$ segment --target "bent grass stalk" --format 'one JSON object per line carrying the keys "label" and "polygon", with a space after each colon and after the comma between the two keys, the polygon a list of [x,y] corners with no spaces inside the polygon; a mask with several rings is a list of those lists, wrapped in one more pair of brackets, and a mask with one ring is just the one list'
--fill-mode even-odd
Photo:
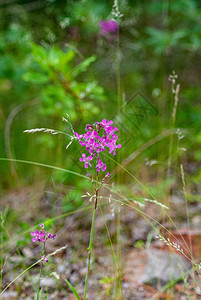
{"label": "bent grass stalk", "polygon": [[122,285],[121,276],[118,263],[116,255],[114,249],[111,238],[108,228],[103,212],[101,207],[99,204],[99,208],[101,212],[101,213],[104,223],[107,233],[111,248],[113,257],[114,260],[117,273],[119,284],[121,292],[122,300],[124,300]]}
{"label": "bent grass stalk", "polygon": [[[38,100],[34,100],[30,102],[25,102],[20,104],[11,111],[6,121],[5,126],[4,134],[5,142],[5,147],[7,158],[12,159],[13,155],[12,153],[11,146],[11,127],[13,123],[13,121],[16,116],[20,111],[29,106],[35,105],[36,104],[40,102]],[[18,179],[18,175],[15,168],[15,165],[14,165],[12,160],[10,162],[10,169],[12,176]]]}
{"label": "bent grass stalk", "polygon": [[5,287],[3,291],[1,291],[0,295],[2,295],[10,286],[24,274],[28,271],[33,267],[42,261],[42,258],[40,259],[26,269],[17,276]]}
{"label": "bent grass stalk", "polygon": [[[78,209],[77,209],[73,211],[62,214],[44,221],[44,224],[52,223],[52,221],[60,220],[60,219],[73,215],[73,214],[81,212],[87,210],[91,210],[89,209],[93,208],[93,205],[91,205],[86,207]],[[33,227],[28,227],[30,228],[26,230],[19,234],[14,237],[12,237],[12,242],[13,242],[17,240],[19,240],[19,238],[23,236],[33,230],[36,229],[36,226],[31,226]],[[5,247],[6,246],[9,244],[9,240],[8,242],[4,242],[3,246]],[[0,250],[2,247],[2,245],[0,245]]]}
{"label": "bent grass stalk", "polygon": [[[74,172],[70,170],[61,168],[54,166],[41,163],[34,162],[30,161],[16,159],[0,158],[0,161],[9,161],[11,160],[20,163],[30,164],[44,167],[73,174],[86,179],[89,180],[89,178],[88,177],[78,173]],[[157,201],[155,197],[153,195],[146,187],[143,183],[142,183],[130,172],[121,164],[120,164],[115,160],[108,155],[104,153],[103,155],[104,155],[111,160],[122,169],[131,176],[134,180],[140,184],[147,193],[149,193],[152,198]],[[60,218],[63,217],[67,216],[71,214],[71,211],[70,213],[66,213],[62,215],[51,219],[51,220],[55,220]],[[178,231],[179,232],[178,228],[167,212],[164,212],[167,214],[168,218],[172,223],[174,226]],[[189,250],[190,250],[186,242],[181,234],[180,235],[184,243]],[[83,209],[90,209],[90,207],[86,208]],[[27,233],[28,231],[29,230],[25,231]],[[74,211],[77,212],[77,211],[78,210]],[[82,208],[81,211],[83,210]]]}
{"label": "bent grass stalk", "polygon": [[[88,180],[89,182],[89,178],[88,177],[76,172],[58,167],[41,163],[23,160],[16,159],[0,158],[0,161],[14,161],[20,163],[30,164],[38,166],[40,166],[68,173],[81,177]],[[153,194],[147,189],[145,185],[141,182],[129,171],[121,164],[116,161],[116,160],[112,158],[108,155],[104,153],[102,154],[104,155],[111,160],[122,169],[132,177],[135,181],[139,183],[142,187],[153,199],[157,201]],[[52,218],[51,220],[55,220],[61,218],[59,217],[64,217],[72,213],[70,212],[63,214],[60,216]],[[178,228],[167,212],[166,213],[168,217],[171,221],[177,230],[178,230]],[[86,208],[83,209],[90,209],[90,207]],[[183,239],[184,243],[185,243],[185,240]],[[28,231],[29,230],[25,231],[27,233]],[[182,236],[181,234],[181,237],[182,239],[183,237]],[[74,211],[77,212],[77,211],[78,210]]]}
{"label": "bent grass stalk", "polygon": [[[113,198],[114,201],[121,204],[122,205],[128,206],[128,207],[132,208],[138,212],[146,221],[154,230],[158,235],[162,237],[159,230],[153,225],[151,221],[153,221],[165,231],[171,236],[178,242],[178,246],[180,243],[180,241],[175,237],[173,233],[166,228],[166,227],[161,224],[155,219],[145,213],[136,207],[132,204],[126,203],[120,200],[117,200]],[[197,267],[198,266],[193,259],[190,258],[191,256],[191,254],[187,248],[182,246],[185,251],[189,254],[189,257],[184,253],[182,251],[182,255],[186,257],[186,259],[190,261],[193,265]],[[171,248],[175,248],[175,244],[176,246],[175,242],[173,247],[173,245],[170,245],[172,244],[174,244],[170,242],[169,245]],[[178,248],[178,249],[180,248],[181,249],[180,245]],[[165,239],[163,236],[163,240]]]}
{"label": "bent grass stalk", "polygon": [[[140,184],[140,186],[142,186],[145,191],[156,201],[157,201],[153,194],[149,191],[147,187],[141,182],[129,171],[123,166],[120,164],[115,160],[106,154],[104,152],[104,155],[114,162],[116,164],[122,168],[120,169],[122,169],[131,176],[134,180]],[[170,221],[174,226],[180,235],[184,243],[189,250],[190,251],[189,247],[186,242],[175,223],[167,212],[167,211],[164,210],[164,208],[162,208]]]}
{"label": "bent grass stalk", "polygon": [[[154,230],[158,235],[161,235],[159,230],[153,225],[151,221],[152,221],[160,227],[169,234],[169,236],[173,237],[178,243],[179,245],[180,241],[174,235],[171,231],[170,231],[164,226],[155,219],[150,216],[133,205],[133,203],[129,203],[129,201],[125,202],[125,198],[124,201],[112,198],[114,199],[112,200],[119,204],[124,206],[124,205],[133,209],[137,211],[146,221]],[[197,264],[187,256],[186,255],[182,253],[185,257],[195,265],[197,266]],[[190,255],[189,249],[187,249],[184,245],[183,249]],[[109,199],[106,197],[101,197],[107,199]],[[119,194],[119,196],[123,196],[121,195]]]}
{"label": "bent grass stalk", "polygon": [[72,174],[73,175],[75,175],[83,178],[88,180],[90,179],[86,176],[76,172],[66,169],[54,166],[41,163],[29,161],[17,159],[0,158],[0,161],[13,161],[21,163],[30,164],[38,166],[40,166],[52,169],[59,171],[60,171]]}
{"label": "bent grass stalk", "polygon": [[[3,291],[1,291],[0,295],[2,295],[12,284],[28,271],[36,265],[41,262],[42,262],[43,258],[42,258],[38,260],[37,261],[27,268],[17,276],[5,287]],[[59,252],[66,249],[69,246],[67,245],[66,245],[47,255],[47,258],[53,256]]]}

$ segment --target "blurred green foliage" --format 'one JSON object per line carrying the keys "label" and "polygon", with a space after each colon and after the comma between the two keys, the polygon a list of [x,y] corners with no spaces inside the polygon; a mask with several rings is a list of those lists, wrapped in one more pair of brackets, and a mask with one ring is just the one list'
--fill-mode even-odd
{"label": "blurred green foliage", "polygon": [[93,100],[104,100],[103,92],[103,88],[97,85],[96,81],[86,81],[86,75],[85,77],[85,81],[79,82],[78,79],[79,75],[88,71],[90,64],[94,62],[96,58],[93,56],[83,60],[77,65],[73,64],[76,53],[72,50],[65,52],[61,51],[58,47],[54,46],[47,50],[43,47],[32,43],[32,54],[34,61],[38,64],[33,64],[28,72],[24,74],[23,79],[27,82],[34,84],[40,84],[42,87],[40,93],[40,95],[42,102],[39,113],[44,116],[53,118],[56,117],[61,120],[61,118],[66,111],[71,117],[72,123],[76,120],[89,119],[91,115],[97,114],[100,110]]}
{"label": "blurred green foliage", "polygon": [[[119,21],[121,88],[121,104],[120,117],[117,113],[117,69],[116,39],[109,40],[99,34],[99,22],[113,17],[111,13],[113,1],[96,1],[92,0],[82,1],[56,1],[52,0],[27,2],[17,0],[10,3],[3,0],[0,5],[0,118],[0,157],[9,156],[52,164],[81,172],[85,171],[79,164],[80,154],[76,144],[70,149],[64,150],[68,142],[61,137],[44,135],[32,136],[23,134],[24,129],[43,127],[70,132],[68,125],[61,122],[61,117],[68,113],[76,130],[80,133],[84,130],[85,124],[104,118],[114,119],[120,128],[120,140],[124,146],[120,152],[121,159],[125,158],[146,142],[170,127],[173,105],[171,87],[168,77],[174,69],[178,75],[181,86],[175,127],[186,129],[184,139],[180,141],[180,146],[190,150],[186,152],[178,150],[177,137],[174,142],[174,154],[173,163],[177,164],[182,159],[185,163],[188,159],[193,165],[193,171],[189,169],[189,174],[193,172],[192,179],[195,183],[200,176],[199,163],[201,155],[200,121],[201,105],[201,79],[199,63],[201,56],[201,39],[200,22],[201,4],[199,0],[151,1],[121,1],[119,8],[123,16]],[[158,161],[157,166],[150,167],[150,176],[155,176],[158,167],[164,168],[168,155],[168,137],[142,153],[129,168],[140,176],[147,157]],[[32,182],[34,178],[47,177],[48,172],[39,168],[15,165],[18,176],[26,182]],[[7,163],[1,163],[1,187],[9,187],[12,182],[12,177]],[[140,117],[135,104],[140,103],[148,103],[159,114],[147,111]],[[17,108],[19,108],[9,124],[8,123],[9,115]],[[68,184],[74,180],[68,176],[63,180]],[[10,126],[9,135],[4,132]]]}

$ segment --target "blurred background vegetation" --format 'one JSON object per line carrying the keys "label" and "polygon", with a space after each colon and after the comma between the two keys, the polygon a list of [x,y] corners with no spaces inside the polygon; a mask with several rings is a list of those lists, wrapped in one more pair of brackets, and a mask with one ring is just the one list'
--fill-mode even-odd
{"label": "blurred background vegetation", "polygon": [[[119,50],[117,54],[117,38],[109,38],[100,35],[99,21],[114,18],[112,12],[113,1],[104,0],[100,1],[91,0],[79,1],[50,0],[32,1],[2,0],[0,6],[0,157],[14,158],[43,163],[72,170],[85,175],[85,170],[79,160],[82,151],[76,143],[65,149],[69,141],[65,136],[40,133],[26,135],[23,131],[27,129],[44,127],[71,133],[69,125],[61,120],[68,112],[74,128],[79,133],[83,132],[86,123],[93,123],[104,118],[113,119],[120,129],[119,141],[123,146],[119,153],[119,161],[122,161],[150,140],[172,128],[172,115],[173,105],[171,83],[168,78],[174,69],[178,76],[178,81],[181,85],[175,127],[180,129],[184,138],[180,140],[174,135],[172,155],[172,171],[171,184],[173,189],[181,183],[181,173],[178,173],[180,162],[184,164],[187,177],[189,199],[198,200],[199,189],[198,184],[201,178],[200,160],[201,156],[201,117],[201,75],[200,71],[201,47],[201,2],[197,0],[167,0],[139,1],[125,0],[119,1],[119,9],[123,16],[117,20],[119,27]],[[10,163],[1,161],[0,186],[2,193],[12,188],[44,181],[46,186],[61,186],[60,190],[73,185],[72,190],[64,197],[61,205],[65,211],[81,204],[80,199],[82,188],[87,184],[83,180],[68,174],[36,166],[17,163]],[[162,196],[169,152],[170,134],[143,151],[133,160],[126,167],[153,190],[156,195]],[[118,58],[120,59],[121,93],[119,108],[117,87]],[[109,169],[115,167],[109,161]]]}

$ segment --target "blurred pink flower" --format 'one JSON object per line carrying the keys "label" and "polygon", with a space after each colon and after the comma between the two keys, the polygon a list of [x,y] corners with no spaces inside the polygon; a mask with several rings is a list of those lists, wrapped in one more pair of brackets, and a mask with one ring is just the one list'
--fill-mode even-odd
{"label": "blurred pink flower", "polygon": [[118,29],[118,23],[117,25],[116,21],[112,20],[102,20],[104,21],[100,21],[99,26],[100,24],[101,31],[100,33],[101,35],[116,34]]}
{"label": "blurred pink flower", "polygon": [[36,232],[31,232],[31,236],[33,236],[32,241],[34,242],[38,242],[36,241],[41,242],[45,242],[45,236],[43,232],[41,230],[40,233],[37,229]]}

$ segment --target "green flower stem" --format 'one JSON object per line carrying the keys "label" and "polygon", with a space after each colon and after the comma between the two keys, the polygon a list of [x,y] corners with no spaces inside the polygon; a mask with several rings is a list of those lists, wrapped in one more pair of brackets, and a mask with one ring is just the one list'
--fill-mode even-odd
{"label": "green flower stem", "polygon": [[[37,296],[37,300],[39,300],[40,296],[39,298],[40,294],[40,285],[42,270],[44,261],[42,260],[40,263],[40,271],[38,283]],[[43,250],[41,250],[41,259],[44,259],[45,255],[45,248],[46,236],[45,239],[43,246]],[[43,231],[44,233],[44,229],[43,227]]]}
{"label": "green flower stem", "polygon": [[4,236],[3,238],[4,230],[4,217],[2,212],[1,215],[1,245],[2,243],[1,252],[1,268],[0,283],[0,291],[2,291],[2,286],[3,270],[3,257],[4,251],[3,247],[4,243]]}
{"label": "green flower stem", "polygon": [[88,263],[86,276],[85,280],[84,295],[84,296],[83,300],[86,300],[87,287],[89,275],[90,270],[91,256],[92,251],[93,241],[94,228],[95,218],[97,203],[98,196],[98,192],[96,189],[96,197],[94,210],[92,220],[90,236],[90,240],[88,250]]}
{"label": "green flower stem", "polygon": [[[122,104],[121,95],[121,80],[120,61],[120,42],[119,25],[118,27],[117,35],[116,54],[117,76],[117,110],[118,120],[121,121],[121,108]],[[120,209],[117,213],[116,226],[116,236],[117,252],[117,256],[118,260],[119,268],[121,267],[121,213]],[[117,171],[117,184],[120,184],[122,178],[121,177],[121,173],[120,175]],[[118,153],[117,158],[117,162],[121,163],[119,162],[123,159],[122,158]],[[119,298],[118,293],[119,295],[119,286],[117,286],[117,295],[115,295]],[[118,8],[118,1],[116,1],[116,4]],[[117,281],[121,281],[120,276]]]}
{"label": "green flower stem", "polygon": [[40,271],[38,283],[37,296],[37,300],[39,300],[40,292],[40,284],[42,271],[42,267],[43,265],[41,261],[40,265],[41,263],[40,267]]}

